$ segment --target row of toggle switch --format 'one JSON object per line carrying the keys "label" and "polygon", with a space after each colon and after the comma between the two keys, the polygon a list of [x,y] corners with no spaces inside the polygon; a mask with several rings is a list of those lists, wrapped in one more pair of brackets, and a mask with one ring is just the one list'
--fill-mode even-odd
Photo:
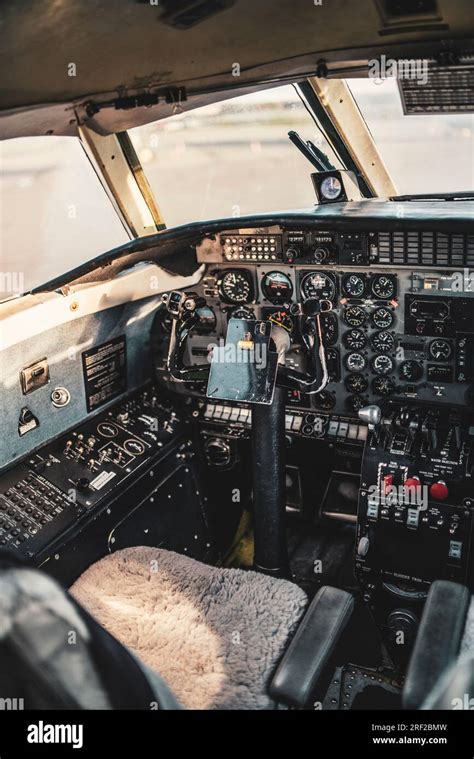
{"label": "row of toggle switch", "polygon": [[[326,437],[332,439],[363,443],[367,437],[368,429],[366,425],[356,423],[335,417],[328,417],[313,413],[293,411],[285,414],[285,430],[306,437],[322,438]],[[248,408],[234,407],[221,404],[206,404],[203,415],[204,420],[239,424],[247,427],[251,427],[252,417],[252,411]]]}

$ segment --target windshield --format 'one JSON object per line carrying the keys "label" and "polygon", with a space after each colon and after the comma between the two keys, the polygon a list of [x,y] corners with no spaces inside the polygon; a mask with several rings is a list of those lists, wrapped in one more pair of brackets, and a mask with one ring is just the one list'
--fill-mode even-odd
{"label": "windshield", "polygon": [[474,190],[474,114],[462,114],[404,115],[396,78],[378,79],[352,79],[346,81],[371,132],[379,151],[396,186],[399,194],[443,193],[469,191]]}
{"label": "windshield", "polygon": [[287,209],[306,208],[315,204],[315,197],[310,175],[315,170],[288,139],[288,130],[298,131],[304,140],[310,140],[328,156],[335,167],[342,167],[293,86],[285,85],[270,90],[237,97],[130,130],[129,133],[168,227],[196,220],[229,217]]}
{"label": "windshield", "polygon": [[[293,85],[286,85],[262,92],[238,97],[130,130],[130,135],[169,227],[198,219],[207,219],[313,206],[315,201],[310,176],[314,169],[288,140],[288,130],[296,130],[304,140],[311,140],[326,153],[337,168],[341,166]],[[443,193],[469,191],[474,188],[474,115],[467,114],[404,115],[396,79],[346,79],[399,194]]]}
{"label": "windshield", "polygon": [[83,150],[77,137],[41,137],[21,138],[0,142],[0,300],[29,290],[128,240],[128,236],[123,227]]}
{"label": "windshield", "polygon": [[[198,220],[310,207],[316,203],[310,176],[314,169],[289,140],[287,131],[296,130],[304,140],[312,140],[337,168],[343,168],[294,86],[286,85],[252,94],[236,97],[130,130],[130,135],[168,227]],[[31,289],[128,240],[128,236],[76,137],[45,137],[11,139],[0,143],[0,300]],[[474,115],[462,114],[415,116],[404,116],[396,80],[353,79],[346,80],[400,194],[463,192],[474,189]]]}

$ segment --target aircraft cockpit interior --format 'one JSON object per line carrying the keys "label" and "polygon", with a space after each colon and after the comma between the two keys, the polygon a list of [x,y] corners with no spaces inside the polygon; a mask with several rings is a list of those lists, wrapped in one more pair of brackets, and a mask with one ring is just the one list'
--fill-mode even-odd
{"label": "aircraft cockpit interior", "polygon": [[474,709],[474,24],[471,2],[372,0],[366,3],[281,0],[252,4],[249,0],[105,3],[77,0],[59,3],[5,2],[2,8],[0,67],[7,79],[0,97],[0,358],[1,392],[0,487],[0,698],[4,709],[93,710],[230,710],[313,711],[315,730],[329,712],[398,711],[428,711]]}

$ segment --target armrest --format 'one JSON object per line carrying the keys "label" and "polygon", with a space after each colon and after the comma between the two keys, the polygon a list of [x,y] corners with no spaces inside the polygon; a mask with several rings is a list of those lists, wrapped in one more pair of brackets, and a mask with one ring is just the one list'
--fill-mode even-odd
{"label": "armrest", "polygon": [[471,596],[467,587],[454,582],[437,580],[432,584],[426,601],[419,629],[409,664],[402,696],[403,706],[407,709],[419,709],[443,673],[456,659],[459,653]]}
{"label": "armrest", "polygon": [[421,710],[448,710],[473,708],[471,706],[474,694],[474,656],[471,654],[464,654],[457,659],[455,663],[451,665],[441,677],[431,692],[421,706]]}
{"label": "armrest", "polygon": [[302,708],[305,704],[329,660],[339,639],[349,620],[354,607],[354,599],[349,593],[326,585],[318,591],[301,622],[293,639],[282,659],[271,682],[269,690],[270,695],[275,701]]}

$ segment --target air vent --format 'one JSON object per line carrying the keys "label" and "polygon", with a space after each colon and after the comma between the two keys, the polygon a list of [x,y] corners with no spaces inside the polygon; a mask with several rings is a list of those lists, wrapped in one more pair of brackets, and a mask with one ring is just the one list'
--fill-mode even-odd
{"label": "air vent", "polygon": [[184,30],[188,29],[202,22],[208,18],[234,5],[236,0],[161,0],[160,5],[165,11],[161,17],[161,21],[177,29]]}
{"label": "air vent", "polygon": [[431,16],[437,14],[437,0],[382,0],[382,4],[387,14],[388,15],[393,18],[404,17],[414,15],[427,15]]}
{"label": "air vent", "polygon": [[472,63],[465,65],[438,67],[429,67],[424,77],[404,78],[399,78],[398,83],[402,102],[403,112],[409,114],[458,113],[471,113],[474,109],[474,65]]}
{"label": "air vent", "polygon": [[395,231],[393,232],[379,232],[377,236],[378,240],[378,262],[382,264],[392,264],[398,266],[409,266],[418,265],[461,268],[466,267],[474,267],[474,235],[456,234],[449,234],[438,232]]}
{"label": "air vent", "polygon": [[437,0],[377,0],[378,5],[382,16],[386,24],[402,24],[408,21],[418,20],[427,21],[438,21],[441,17],[438,8]]}
{"label": "air vent", "polygon": [[419,32],[432,30],[441,31],[449,29],[449,25],[444,23],[436,0],[375,0],[384,26],[378,31],[381,36],[391,35],[401,33]]}

